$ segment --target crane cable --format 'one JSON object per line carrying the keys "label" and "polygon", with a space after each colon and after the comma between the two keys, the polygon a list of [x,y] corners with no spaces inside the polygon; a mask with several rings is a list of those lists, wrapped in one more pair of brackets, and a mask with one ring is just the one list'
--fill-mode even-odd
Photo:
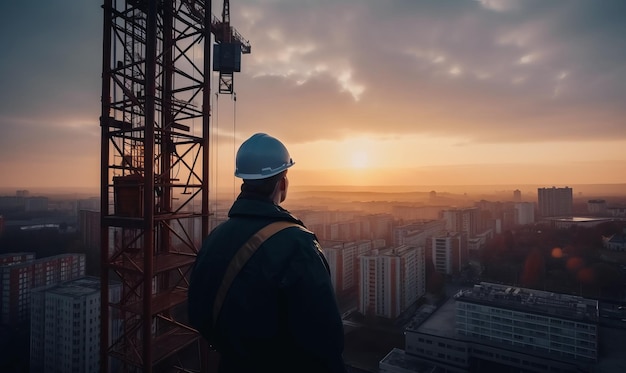
{"label": "crane cable", "polygon": [[[232,92],[234,93],[230,96],[233,101],[233,160],[236,161],[236,104],[237,100],[236,96],[236,92]],[[233,201],[235,200],[236,188],[236,179],[237,178],[233,177]]]}
{"label": "crane cable", "polygon": [[[219,183],[218,182],[218,164],[219,166],[218,157],[218,146],[219,146],[217,137],[219,137],[218,130],[219,132],[219,93],[215,92],[215,115],[211,116],[211,120],[216,122],[213,126],[214,132],[215,134],[213,147],[215,150],[215,166],[214,170],[215,190],[215,212],[217,212],[217,191]],[[237,99],[236,94],[234,91],[231,95],[231,99],[233,103],[233,113],[232,136],[232,141],[233,161],[236,161],[236,122],[237,104],[236,106]],[[232,194],[233,202],[236,198],[236,178],[232,177]]]}
{"label": "crane cable", "polygon": [[214,159],[215,165],[213,169],[214,189],[214,213],[215,219],[217,219],[218,195],[218,153],[218,143],[219,115],[219,104],[218,99],[219,95],[217,91],[215,94],[215,116],[212,116],[212,122],[214,117],[215,122],[213,130],[214,134],[212,148],[214,152]]}

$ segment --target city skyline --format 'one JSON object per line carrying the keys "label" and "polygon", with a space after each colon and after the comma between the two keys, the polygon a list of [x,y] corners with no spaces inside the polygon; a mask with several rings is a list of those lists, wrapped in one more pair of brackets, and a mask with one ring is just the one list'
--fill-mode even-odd
{"label": "city skyline", "polygon": [[[213,171],[220,187],[232,185],[234,149],[253,132],[267,132],[285,142],[296,163],[289,174],[292,185],[412,185],[529,184],[560,185],[610,183],[626,183],[622,170],[626,169],[626,111],[621,102],[626,93],[624,48],[616,48],[626,30],[620,16],[626,9],[624,2],[482,0],[440,2],[412,1],[379,2],[346,0],[309,2],[265,1],[232,2],[232,24],[252,43],[252,53],[242,59],[242,72],[236,76],[237,100],[224,95],[213,102]],[[0,187],[74,187],[97,188],[99,182],[100,110],[102,27],[101,2],[73,2],[65,0],[32,8],[27,3],[2,3],[0,10],[9,17],[1,25],[0,39],[11,51],[0,62],[2,82],[0,108],[3,133],[0,139]],[[221,14],[221,2],[213,1],[213,14]]]}

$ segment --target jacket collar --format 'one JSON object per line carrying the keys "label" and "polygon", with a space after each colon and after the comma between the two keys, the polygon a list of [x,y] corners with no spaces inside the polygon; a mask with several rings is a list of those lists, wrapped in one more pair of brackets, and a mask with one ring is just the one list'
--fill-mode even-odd
{"label": "jacket collar", "polygon": [[230,218],[237,217],[245,217],[268,218],[274,220],[282,220],[291,221],[303,225],[303,223],[288,211],[280,206],[275,204],[268,198],[252,194],[247,194],[241,193],[230,209],[228,215]]}

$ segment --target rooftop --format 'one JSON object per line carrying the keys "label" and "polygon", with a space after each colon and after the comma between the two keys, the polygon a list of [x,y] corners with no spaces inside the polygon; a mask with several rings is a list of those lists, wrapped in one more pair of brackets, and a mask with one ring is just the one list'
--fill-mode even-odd
{"label": "rooftop", "polygon": [[380,362],[381,365],[385,364],[404,369],[408,372],[423,373],[433,373],[438,371],[436,366],[421,360],[405,353],[405,351],[397,348],[393,348]]}
{"label": "rooftop", "polygon": [[100,279],[96,277],[87,276],[80,278],[44,288],[46,292],[48,292],[64,296],[79,297],[95,293],[100,293]]}
{"label": "rooftop", "polygon": [[406,327],[406,332],[416,332],[448,338],[461,339],[456,333],[456,303],[454,299],[450,298],[437,309],[421,309],[416,316]]}
{"label": "rooftop", "polygon": [[547,220],[562,222],[582,223],[583,222],[598,222],[609,221],[613,220],[611,218],[597,217],[548,217]]}
{"label": "rooftop", "polygon": [[482,282],[469,289],[461,290],[453,297],[458,300],[498,307],[519,310],[523,312],[536,313],[570,319],[576,321],[581,321],[597,323],[599,318],[598,301],[577,296],[530,289],[490,283]]}

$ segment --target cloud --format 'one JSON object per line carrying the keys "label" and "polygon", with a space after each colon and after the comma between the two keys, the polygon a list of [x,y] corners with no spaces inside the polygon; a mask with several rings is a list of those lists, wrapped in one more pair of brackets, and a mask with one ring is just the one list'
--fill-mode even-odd
{"label": "cloud", "polygon": [[[619,0],[593,1],[571,0],[460,0],[450,1],[394,0],[382,2],[375,0],[251,0],[231,6],[231,23],[252,43],[252,54],[243,56],[243,71],[235,77],[236,117],[224,113],[235,105],[224,98],[214,108],[214,114],[219,110],[222,127],[230,120],[241,138],[258,131],[274,132],[287,141],[309,143],[319,140],[339,140],[361,135],[382,138],[422,135],[459,138],[464,143],[579,141],[626,139],[626,50],[624,46],[626,2]],[[45,154],[61,158],[96,152],[100,111],[102,28],[102,10],[98,2],[59,0],[31,7],[29,2],[5,1],[0,4],[0,13],[7,15],[0,25],[0,41],[5,51],[0,62],[0,109],[3,133],[0,139],[3,154],[32,160]],[[221,4],[215,2],[214,14],[221,13]]]}
{"label": "cloud", "polygon": [[65,0],[60,0],[53,3],[30,6],[28,2],[1,2],[0,11],[5,16],[0,24],[0,41],[5,51],[0,62],[0,80],[2,84],[0,91],[0,114],[19,117],[31,116],[44,117],[61,114],[91,113],[96,120],[99,116],[99,108],[102,43],[102,10],[92,2],[80,2]]}
{"label": "cloud", "polygon": [[485,8],[493,11],[500,12],[510,11],[518,8],[519,4],[520,5],[518,0],[475,0],[478,2]]}
{"label": "cloud", "polygon": [[33,120],[27,117],[20,118],[0,116],[0,125],[4,134],[0,138],[0,147],[6,156],[3,160],[5,162],[38,161],[43,159],[70,162],[75,158],[86,156],[90,157],[99,156],[100,130],[97,120],[90,119],[50,118],[43,120]]}
{"label": "cloud", "polygon": [[[285,130],[301,141],[332,137],[342,133],[346,136],[356,130],[374,133],[413,133],[462,134],[472,141],[531,141],[623,138],[626,134],[623,128],[624,109],[620,98],[626,95],[623,51],[606,43],[626,31],[614,16],[609,18],[610,25],[599,23],[616,3],[594,4],[595,16],[587,20],[581,18],[590,6],[581,2],[555,1],[549,6],[537,1],[494,1],[481,1],[478,7],[461,2],[394,2],[386,8],[375,2],[360,1],[287,3],[280,1],[246,6],[242,13],[256,15],[253,23],[241,25],[242,32],[250,36],[254,54],[244,57],[244,76],[255,77],[239,86],[255,95],[264,94],[263,107],[252,108],[277,121],[270,129],[281,124],[297,125],[297,113],[304,113],[315,125],[316,132]],[[341,79],[347,72],[357,91],[347,89]],[[289,63],[281,64],[281,51],[302,51],[290,54]],[[581,21],[586,22],[587,34],[576,31]],[[357,104],[347,103],[344,96],[353,96]]]}

